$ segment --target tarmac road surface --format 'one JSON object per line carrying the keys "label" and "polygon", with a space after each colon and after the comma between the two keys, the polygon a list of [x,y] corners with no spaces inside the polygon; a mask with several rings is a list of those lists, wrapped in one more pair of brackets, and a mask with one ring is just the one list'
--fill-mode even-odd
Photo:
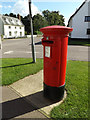
{"label": "tarmac road surface", "polygon": [[[29,38],[25,38],[21,39],[12,39],[4,40],[2,43],[2,52],[0,49],[0,51],[2,54],[2,58],[31,58],[32,56],[31,43],[31,39]],[[90,61],[88,58],[88,47],[86,46],[77,46],[69,45],[68,48],[68,60],[75,60],[86,61]],[[43,47],[40,42],[41,41],[41,37],[34,37],[35,47],[36,58],[43,58]]]}

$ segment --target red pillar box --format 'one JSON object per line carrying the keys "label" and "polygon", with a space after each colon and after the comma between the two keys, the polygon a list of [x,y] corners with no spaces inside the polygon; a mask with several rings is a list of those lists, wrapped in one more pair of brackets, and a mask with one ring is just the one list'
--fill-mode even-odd
{"label": "red pillar box", "polygon": [[43,34],[42,44],[44,49],[44,96],[45,96],[51,99],[62,99],[64,94],[65,82],[66,67],[67,57],[67,51],[68,39],[68,35],[73,29],[68,27],[60,26],[54,25],[56,26],[50,26],[42,28],[40,30]]}

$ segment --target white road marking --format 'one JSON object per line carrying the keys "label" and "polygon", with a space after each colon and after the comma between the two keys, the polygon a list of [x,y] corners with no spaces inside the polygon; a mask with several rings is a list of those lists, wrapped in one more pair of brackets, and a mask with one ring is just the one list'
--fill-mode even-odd
{"label": "white road marking", "polygon": [[[28,53],[33,53],[31,52],[27,51],[29,52],[25,52]],[[41,53],[39,52],[34,52],[37,53]]]}
{"label": "white road marking", "polygon": [[12,51],[6,51],[8,52],[4,52],[4,54],[10,54],[14,52]]}

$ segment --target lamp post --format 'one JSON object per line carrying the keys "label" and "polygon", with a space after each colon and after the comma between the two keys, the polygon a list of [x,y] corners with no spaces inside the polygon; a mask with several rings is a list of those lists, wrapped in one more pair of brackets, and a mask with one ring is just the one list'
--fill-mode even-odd
{"label": "lamp post", "polygon": [[36,61],[36,60],[35,47],[33,37],[33,29],[32,18],[31,5],[31,0],[29,0],[29,15],[31,27],[31,38],[32,44],[31,42],[32,49],[32,53],[33,63],[37,62]]}

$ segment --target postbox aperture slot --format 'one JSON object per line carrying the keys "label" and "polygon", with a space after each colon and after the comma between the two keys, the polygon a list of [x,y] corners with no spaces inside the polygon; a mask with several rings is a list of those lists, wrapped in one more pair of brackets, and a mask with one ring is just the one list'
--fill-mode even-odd
{"label": "postbox aperture slot", "polygon": [[42,43],[54,44],[53,43],[53,41],[49,41],[43,40]]}

